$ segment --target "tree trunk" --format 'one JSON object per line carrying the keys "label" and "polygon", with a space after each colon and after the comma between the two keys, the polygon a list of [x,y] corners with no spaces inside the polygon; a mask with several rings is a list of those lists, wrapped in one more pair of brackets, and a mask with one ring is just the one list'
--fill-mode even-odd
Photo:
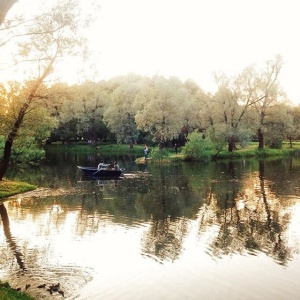
{"label": "tree trunk", "polygon": [[5,144],[3,156],[2,160],[0,164],[0,181],[4,179],[3,178],[6,172],[9,165],[9,163],[11,152],[12,146],[12,142],[8,141],[6,141]]}
{"label": "tree trunk", "polygon": [[264,148],[264,138],[261,128],[259,128],[258,131],[258,141],[259,143],[258,148],[259,150],[263,150]]}
{"label": "tree trunk", "polygon": [[288,138],[290,146],[290,148],[293,148],[292,138],[290,135]]}
{"label": "tree trunk", "polygon": [[52,67],[52,66],[55,61],[57,54],[53,57],[48,66],[44,71],[44,72],[40,78],[38,79],[28,95],[27,100],[20,109],[18,113],[18,116],[11,131],[10,131],[5,142],[4,154],[3,155],[2,160],[0,163],[0,181],[4,179],[3,178],[7,170],[9,163],[13,143],[23,122],[24,117],[31,103],[35,97],[35,95],[38,89],[46,77],[50,74]]}
{"label": "tree trunk", "polygon": [[229,152],[233,152],[236,148],[235,142],[234,138],[231,138],[228,142],[228,150]]}
{"label": "tree trunk", "polygon": [[5,142],[5,145],[2,159],[0,163],[0,181],[4,179],[3,178],[6,172],[9,165],[9,162],[11,154],[13,143],[16,137],[23,120],[24,117],[29,105],[28,103],[25,103],[21,109],[20,109],[18,117],[16,121]]}

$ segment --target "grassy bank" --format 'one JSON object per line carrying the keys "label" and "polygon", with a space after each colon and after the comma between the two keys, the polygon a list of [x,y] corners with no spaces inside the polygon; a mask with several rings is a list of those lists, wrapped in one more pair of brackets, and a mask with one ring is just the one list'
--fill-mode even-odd
{"label": "grassy bank", "polygon": [[3,180],[1,181],[0,182],[0,200],[4,198],[6,198],[10,196],[36,189],[37,187],[33,185],[27,183],[21,182],[16,182],[7,180]]}
{"label": "grassy bank", "polygon": [[11,288],[8,283],[4,283],[0,282],[0,299],[3,300],[33,300],[33,298],[26,294]]}
{"label": "grassy bank", "polygon": [[293,143],[293,147],[291,148],[289,143],[283,143],[282,148],[278,149],[271,149],[266,147],[262,150],[258,150],[258,143],[252,142],[248,147],[235,150],[234,152],[229,152],[225,150],[222,151],[215,157],[220,159],[233,158],[239,158],[256,157],[261,158],[268,157],[281,156],[285,156],[292,155],[296,153],[300,153],[300,144],[299,142],[295,143]]}
{"label": "grassy bank", "polygon": [[[135,145],[131,148],[126,144],[101,144],[93,146],[88,146],[87,144],[83,144],[79,142],[79,143],[68,145],[63,145],[60,143],[54,144],[47,146],[46,151],[84,153],[99,153],[102,155],[135,155],[138,157],[136,161],[138,163],[144,163],[145,161],[143,157],[143,149],[144,145]],[[264,150],[258,150],[258,142],[252,142],[247,148],[239,148],[232,152],[228,152],[225,147],[221,152],[217,153],[215,149],[208,150],[208,156],[212,159],[223,159],[246,158],[257,157],[257,158],[292,155],[296,153],[300,153],[300,142],[294,142],[292,149],[289,143],[283,143],[282,148],[280,149],[270,149],[266,147]],[[157,151],[158,147],[150,147],[150,154],[151,162],[162,161],[166,162],[176,160],[181,160],[183,161],[187,159],[181,150],[184,148],[182,147],[179,148],[178,154],[175,153],[173,148],[164,148],[164,154],[163,156],[156,154],[160,151]]]}
{"label": "grassy bank", "polygon": [[100,153],[104,155],[142,155],[144,145],[133,145],[133,148],[129,147],[129,145],[125,144],[101,144],[93,146],[89,146],[86,144],[79,143],[75,143],[67,145],[64,145],[60,143],[54,143],[46,146],[46,151],[52,152],[53,151],[59,151],[79,153]]}

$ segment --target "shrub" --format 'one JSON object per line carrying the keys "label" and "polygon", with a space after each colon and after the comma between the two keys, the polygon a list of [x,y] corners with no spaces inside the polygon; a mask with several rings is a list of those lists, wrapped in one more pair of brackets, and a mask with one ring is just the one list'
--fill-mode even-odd
{"label": "shrub", "polygon": [[169,157],[169,153],[167,149],[165,148],[159,149],[161,148],[157,147],[152,149],[151,150],[151,156],[152,160],[158,160],[160,161],[164,159],[164,158],[168,158]]}
{"label": "shrub", "polygon": [[187,161],[188,160],[206,161],[211,158],[211,150],[212,148],[209,141],[206,139],[204,139],[200,133],[196,131],[190,133],[187,138],[188,141],[184,147],[183,146],[182,152],[185,156]]}

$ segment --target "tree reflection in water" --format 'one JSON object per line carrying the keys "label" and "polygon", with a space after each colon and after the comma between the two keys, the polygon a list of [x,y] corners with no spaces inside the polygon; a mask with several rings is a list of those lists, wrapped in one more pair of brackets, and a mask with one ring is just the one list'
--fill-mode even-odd
{"label": "tree reflection in water", "polygon": [[[90,250],[92,244],[99,251],[106,248],[104,244],[114,238],[113,234],[107,237],[107,232],[118,233],[118,237],[138,248],[133,249],[126,245],[129,253],[137,253],[138,257],[133,258],[133,265],[142,256],[161,264],[179,261],[186,253],[186,239],[193,242],[187,246],[199,251],[197,243],[202,244],[205,254],[216,260],[225,256],[258,256],[263,253],[270,257],[278,264],[286,266],[298,250],[299,244],[291,245],[287,239],[294,204],[297,200],[293,193],[299,186],[298,180],[299,168],[292,164],[283,162],[278,170],[279,163],[272,163],[264,161],[239,161],[232,162],[219,162],[215,164],[186,164],[155,166],[149,164],[149,173],[115,182],[78,182],[74,179],[56,176],[55,185],[63,184],[66,179],[65,191],[69,188],[70,194],[41,197],[37,200],[29,197],[30,201],[22,201],[21,206],[15,205],[15,210],[9,210],[17,201],[9,199],[7,208],[2,204],[0,208],[4,231],[7,243],[17,259],[19,269],[25,270],[24,258],[10,231],[8,213],[12,222],[22,218],[22,225],[31,227],[36,236],[30,237],[19,235],[19,243],[27,246],[32,239],[40,240],[31,248],[32,259],[24,247],[22,248],[26,255],[26,266],[30,269],[52,265],[57,260],[64,262],[59,253],[56,258],[58,248],[63,254],[66,250],[60,245],[66,241],[73,245],[86,247],[85,251]],[[67,278],[69,282],[77,273],[76,284],[87,277],[85,265],[81,261],[89,261],[90,257],[84,257],[85,253],[78,253],[72,268],[68,267]],[[58,270],[51,268],[48,275],[51,279],[56,278]],[[47,178],[46,170],[44,175],[49,186],[54,175],[51,171]],[[113,266],[116,258],[106,256],[102,262],[106,260]],[[132,232],[139,232],[130,240],[126,240],[126,234],[131,236]],[[120,252],[125,262],[128,257],[125,250]],[[6,249],[2,246],[0,255],[4,256]],[[94,256],[95,263],[100,260],[100,256]],[[275,176],[276,172],[280,177],[279,181]],[[70,290],[74,289],[75,284],[70,286]],[[53,253],[49,253],[49,244]],[[114,241],[116,245],[124,244]],[[78,270],[84,273],[83,277]]]}
{"label": "tree reflection in water", "polygon": [[23,257],[24,257],[13,237],[11,233],[10,226],[9,218],[6,207],[5,206],[2,202],[0,205],[0,213],[3,225],[4,233],[7,241],[13,253],[16,258],[18,264],[21,270],[26,271],[25,263],[24,262]]}
{"label": "tree reflection in water", "polygon": [[[207,247],[211,256],[220,258],[225,255],[232,255],[236,253],[243,255],[258,255],[259,251],[273,258],[278,264],[285,265],[292,258],[293,250],[288,245],[285,238],[291,217],[291,211],[285,208],[284,203],[270,189],[272,182],[265,179],[265,161],[258,161],[258,172],[253,172],[245,178],[241,178],[240,174],[236,174],[235,168],[231,162],[223,168],[216,179],[211,180],[208,189],[206,180],[203,184],[203,190],[206,185],[205,203],[201,205],[196,217],[199,225],[198,237],[210,231],[211,228],[218,228],[212,241]],[[189,226],[193,219],[185,214],[181,214],[182,210],[174,209],[176,195],[169,189],[158,190],[154,188],[152,195],[153,202],[160,202],[161,210],[155,209],[150,221],[150,228],[143,240],[143,247],[144,253],[159,261],[168,260],[178,259],[182,251],[182,244],[184,239],[189,233]],[[163,187],[171,186],[164,180]]]}
{"label": "tree reflection in water", "polygon": [[[265,178],[264,170],[265,168],[264,161],[260,161],[257,179],[251,178],[240,183],[241,186],[238,193],[235,185],[231,186],[231,193],[222,187],[222,195],[214,194],[208,195],[209,205],[200,211],[201,223],[200,232],[204,231],[203,227],[217,225],[219,229],[217,235],[209,247],[212,256],[219,257],[236,253],[243,254],[254,254],[259,252],[263,252],[272,257],[280,264],[285,265],[288,260],[292,258],[292,250],[288,247],[284,238],[291,216],[291,212],[282,206],[279,199],[268,189],[268,182]],[[254,184],[254,190],[247,187]],[[210,216],[206,217],[207,213]],[[214,184],[218,185],[218,182]],[[217,190],[220,190],[218,186]]]}

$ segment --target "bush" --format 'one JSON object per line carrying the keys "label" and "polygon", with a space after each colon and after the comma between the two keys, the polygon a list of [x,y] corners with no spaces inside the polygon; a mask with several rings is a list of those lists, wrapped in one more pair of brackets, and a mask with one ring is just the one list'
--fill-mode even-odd
{"label": "bush", "polygon": [[279,136],[275,137],[274,136],[272,137],[267,136],[265,139],[265,142],[266,146],[267,146],[272,149],[280,149],[282,148],[283,138]]}
{"label": "bush", "polygon": [[186,156],[186,160],[207,161],[211,158],[211,152],[212,148],[209,141],[208,140],[203,138],[202,136],[203,135],[198,132],[194,131],[195,132],[190,133],[187,138],[188,141],[184,147],[183,146],[182,153]]}
{"label": "bush", "polygon": [[164,158],[168,158],[169,157],[169,153],[167,149],[165,148],[159,149],[161,148],[157,147],[151,150],[151,156],[152,160],[158,160],[160,161],[164,159]]}
{"label": "bush", "polygon": [[12,161],[19,163],[26,162],[38,162],[44,159],[45,155],[45,150],[40,147],[35,141],[34,138],[29,137],[21,141],[17,141],[14,146],[13,148],[12,155],[11,157]]}

